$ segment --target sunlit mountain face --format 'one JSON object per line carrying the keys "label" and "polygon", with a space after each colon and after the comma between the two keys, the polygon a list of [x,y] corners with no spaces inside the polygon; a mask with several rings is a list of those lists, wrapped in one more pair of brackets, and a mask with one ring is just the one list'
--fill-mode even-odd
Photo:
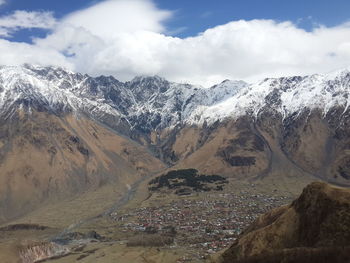
{"label": "sunlit mountain face", "polygon": [[349,215],[348,188],[350,184],[350,48],[349,3],[344,1],[309,3],[297,0],[288,3],[279,1],[203,1],[199,4],[194,1],[125,0],[73,1],[0,1],[0,261],[29,263],[40,262],[221,262],[349,262]]}

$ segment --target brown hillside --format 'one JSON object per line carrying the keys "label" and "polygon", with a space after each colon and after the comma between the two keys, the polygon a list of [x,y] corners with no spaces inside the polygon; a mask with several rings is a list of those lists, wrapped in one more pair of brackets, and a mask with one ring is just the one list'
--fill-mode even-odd
{"label": "brown hillside", "polygon": [[282,180],[313,181],[317,178],[330,183],[343,186],[350,185],[350,172],[349,168],[350,152],[349,148],[350,142],[349,124],[347,118],[341,119],[336,109],[325,116],[318,110],[306,111],[297,116],[291,116],[284,119],[280,114],[267,108],[255,119],[245,115],[238,119],[226,120],[209,125],[197,126],[180,126],[155,132],[149,135],[150,146],[158,150],[160,159],[177,168],[195,168],[204,173],[214,173],[236,178],[260,179],[269,177],[280,181],[283,186]]}
{"label": "brown hillside", "polygon": [[263,263],[275,262],[350,262],[350,190],[335,187],[322,183],[312,183],[304,189],[300,197],[290,205],[276,209],[262,216],[243,232],[240,238],[226,251],[222,255],[220,259],[221,263],[236,262],[265,262]]}
{"label": "brown hillside", "polygon": [[5,221],[24,214],[39,206],[61,200],[81,194],[87,190],[92,191],[105,185],[115,184],[121,193],[131,184],[146,174],[161,169],[164,165],[149,153],[147,149],[113,132],[93,121],[68,115],[60,116],[42,112],[32,112],[31,114],[20,112],[10,120],[4,120],[0,128],[0,222]]}

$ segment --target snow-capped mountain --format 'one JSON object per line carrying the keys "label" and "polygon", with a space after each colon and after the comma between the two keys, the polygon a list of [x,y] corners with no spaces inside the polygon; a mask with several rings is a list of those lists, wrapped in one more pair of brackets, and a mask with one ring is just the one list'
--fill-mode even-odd
{"label": "snow-capped mountain", "polygon": [[210,122],[227,118],[235,118],[247,114],[251,114],[256,117],[266,106],[272,109],[279,113],[285,118],[295,113],[299,114],[308,109],[320,109],[325,116],[333,107],[344,107],[344,112],[348,109],[350,102],[349,93],[350,95],[350,71],[346,70],[342,70],[331,74],[323,75],[315,75],[303,77],[291,77],[271,79],[266,79],[260,82],[248,85],[232,96],[224,100],[205,107],[198,107],[195,112],[189,118],[200,122],[206,120]]}
{"label": "snow-capped mountain", "polygon": [[350,73],[348,69],[329,74],[298,77],[272,78],[249,84],[242,81],[226,81],[209,88],[171,82],[157,76],[151,77],[141,76],[124,83],[110,76],[93,77],[60,68],[25,65],[18,67],[0,67],[0,204],[0,213],[8,217],[17,216],[20,211],[28,211],[44,200],[78,193],[111,182],[134,182],[141,176],[169,167],[175,168],[194,168],[209,174],[218,174],[229,177],[256,179],[268,177],[274,185],[289,183],[302,184],[316,178],[343,185],[350,185]]}
{"label": "snow-capped mountain", "polygon": [[194,124],[213,123],[218,120],[235,119],[247,114],[256,117],[266,106],[274,110],[285,118],[296,113],[300,114],[305,109],[320,109],[324,115],[332,108],[340,106],[347,110],[350,100],[349,96],[350,88],[350,72],[345,70],[326,75],[315,75],[303,77],[291,77],[271,79],[266,79],[258,83],[248,84],[242,81],[225,81],[215,86],[208,88],[204,88],[187,84],[179,84],[171,82],[157,76],[153,77],[136,77],[132,81],[123,83],[112,77],[101,76],[96,78],[54,67],[39,67],[27,65],[20,67],[0,67],[0,106],[3,113],[10,114],[13,105],[26,108],[39,107],[56,112],[72,112],[76,114],[88,114],[94,118],[126,123],[132,128],[137,128],[147,131],[175,126],[179,124]]}

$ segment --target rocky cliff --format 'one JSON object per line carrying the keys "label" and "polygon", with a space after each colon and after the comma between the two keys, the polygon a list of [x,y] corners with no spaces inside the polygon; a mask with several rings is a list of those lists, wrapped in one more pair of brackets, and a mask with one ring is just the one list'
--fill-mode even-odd
{"label": "rocky cliff", "polygon": [[222,255],[219,261],[223,263],[234,262],[262,262],[266,263],[279,262],[350,262],[350,190],[331,186],[324,183],[312,183],[305,188],[300,197],[290,205],[278,208],[260,217],[242,233],[238,240],[226,251]]}

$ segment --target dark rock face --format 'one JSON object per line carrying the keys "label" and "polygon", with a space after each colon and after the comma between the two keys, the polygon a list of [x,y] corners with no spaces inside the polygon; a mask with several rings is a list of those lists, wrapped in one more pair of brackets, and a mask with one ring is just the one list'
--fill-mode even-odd
{"label": "dark rock face", "polygon": [[341,191],[336,189],[328,188],[324,184],[318,183],[314,183],[314,184],[304,189],[302,195],[292,204],[299,216],[299,224],[298,243],[307,247],[329,247],[350,245],[350,192]]}
{"label": "dark rock face", "polygon": [[350,160],[348,157],[345,161],[344,159],[345,163],[344,166],[339,166],[338,171],[341,177],[342,177],[347,180],[350,180]]}
{"label": "dark rock face", "polygon": [[226,159],[224,160],[226,161],[232,166],[251,166],[255,164],[255,157],[247,157],[237,156],[233,156]]}
{"label": "dark rock face", "polygon": [[168,90],[170,86],[170,82],[164,79],[157,76],[152,77],[146,76],[148,77],[144,77],[140,76],[142,77],[137,77],[135,78],[131,81],[127,83],[127,85],[131,91],[135,94],[135,97],[136,101],[141,102],[149,100],[152,96],[159,94],[163,94]]}
{"label": "dark rock face", "polygon": [[300,197],[289,206],[283,207],[272,211],[264,215],[244,231],[238,241],[224,253],[219,262],[237,262],[241,263],[246,262],[266,263],[281,262],[349,262],[350,258],[350,191],[345,189],[337,188],[331,186],[323,183],[313,183],[305,188]]}

